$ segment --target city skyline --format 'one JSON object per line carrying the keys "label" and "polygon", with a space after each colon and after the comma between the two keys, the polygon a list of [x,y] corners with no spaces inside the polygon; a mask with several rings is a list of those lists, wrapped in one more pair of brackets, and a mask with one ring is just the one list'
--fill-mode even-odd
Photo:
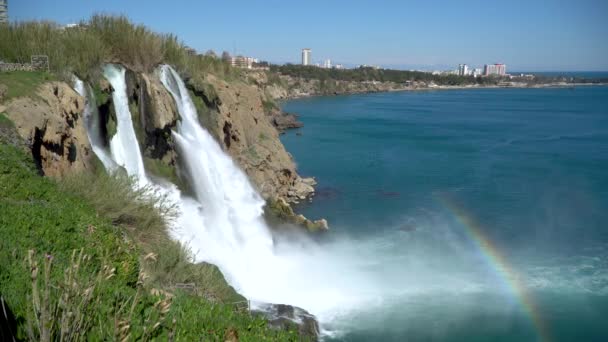
{"label": "city skyline", "polygon": [[315,53],[314,62],[322,62],[327,59],[350,67],[363,64],[402,69],[439,70],[452,68],[462,62],[472,65],[504,63],[513,71],[608,71],[608,44],[603,43],[608,33],[608,25],[605,15],[608,11],[608,2],[588,0],[571,3],[556,1],[515,1],[501,4],[500,11],[485,11],[492,4],[486,1],[461,1],[457,3],[437,1],[388,1],[380,4],[371,1],[333,2],[329,4],[314,0],[305,5],[272,0],[262,5],[239,1],[228,4],[213,2],[186,2],[181,6],[166,7],[164,2],[147,0],[145,7],[136,1],[126,3],[116,0],[110,0],[100,3],[65,0],[50,2],[38,0],[22,0],[9,2],[9,17],[11,21],[38,20],[50,20],[66,24],[89,18],[94,13],[122,14],[157,31],[175,34],[188,45],[200,52],[212,50],[219,54],[223,51],[255,57],[275,63],[301,63],[301,47],[310,47]]}

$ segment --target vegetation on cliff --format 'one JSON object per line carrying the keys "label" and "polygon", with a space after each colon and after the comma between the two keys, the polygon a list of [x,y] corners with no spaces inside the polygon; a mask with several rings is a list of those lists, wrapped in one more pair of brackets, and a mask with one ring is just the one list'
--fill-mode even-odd
{"label": "vegetation on cliff", "polygon": [[317,79],[323,81],[381,82],[405,83],[409,81],[417,81],[432,82],[441,85],[489,84],[496,83],[497,79],[493,78],[476,78],[472,76],[444,75],[436,75],[426,72],[388,69],[377,69],[369,67],[363,67],[352,69],[331,69],[290,64],[284,65],[270,65],[270,71],[284,75],[306,79]]}
{"label": "vegetation on cliff", "polygon": [[[271,330],[261,317],[250,314],[232,302],[242,298],[227,288],[221,274],[210,265],[195,265],[188,262],[188,253],[165,237],[164,221],[171,216],[172,208],[157,196],[150,196],[149,190],[133,191],[129,179],[122,176],[99,175],[95,177],[82,175],[56,183],[38,175],[30,157],[16,147],[0,143],[0,232],[0,293],[3,309],[0,315],[2,338],[10,340],[12,336],[37,340],[81,339],[106,340],[149,340],[153,339],[200,340],[222,340],[237,336],[242,341],[279,340],[297,340],[296,332]],[[181,289],[176,282],[195,284]]]}
{"label": "vegetation on cliff", "polygon": [[119,62],[137,72],[150,72],[161,63],[171,64],[181,72],[190,75],[201,73],[211,73],[223,78],[233,77],[239,72],[226,62],[212,55],[192,55],[184,44],[171,34],[160,34],[153,32],[144,26],[131,23],[126,17],[120,16],[94,15],[90,20],[81,22],[78,26],[65,28],[51,22],[17,22],[6,25],[0,25],[0,59],[6,62],[29,63],[32,55],[45,55],[49,57],[50,70],[54,73],[65,76],[73,73],[84,79],[95,79],[98,75],[102,64],[110,62]]}

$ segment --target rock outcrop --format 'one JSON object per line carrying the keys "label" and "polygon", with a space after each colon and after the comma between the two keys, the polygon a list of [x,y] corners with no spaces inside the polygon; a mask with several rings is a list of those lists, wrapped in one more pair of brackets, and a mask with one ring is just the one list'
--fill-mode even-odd
{"label": "rock outcrop", "polygon": [[269,326],[275,329],[288,330],[294,327],[297,328],[299,335],[308,339],[315,341],[319,339],[320,332],[318,323],[315,316],[298,307],[282,304],[267,304],[265,305],[261,305],[259,310],[254,310],[253,312],[261,314],[267,318]]}
{"label": "rock outcrop", "polygon": [[286,113],[280,110],[276,110],[271,113],[271,121],[274,126],[281,132],[282,132],[288,129],[292,129],[299,128],[303,127],[303,123],[298,120],[298,115],[291,113]]}
{"label": "rock outcrop", "polygon": [[139,125],[143,130],[140,143],[144,149],[144,155],[150,158],[157,159],[168,165],[174,165],[176,156],[173,143],[171,136],[171,131],[176,125],[178,118],[178,112],[174,101],[170,94],[164,87],[156,75],[150,74],[135,73],[131,71],[127,71],[126,75],[127,85],[127,94],[131,105],[133,120],[135,125]]}
{"label": "rock outcrop", "polygon": [[29,97],[23,97],[12,99],[6,104],[4,110],[7,116],[14,124],[16,131],[26,142],[41,173],[51,177],[61,177],[67,174],[94,168],[93,155],[82,117],[85,104],[84,99],[80,96],[67,84],[60,82],[50,82],[42,85]]}

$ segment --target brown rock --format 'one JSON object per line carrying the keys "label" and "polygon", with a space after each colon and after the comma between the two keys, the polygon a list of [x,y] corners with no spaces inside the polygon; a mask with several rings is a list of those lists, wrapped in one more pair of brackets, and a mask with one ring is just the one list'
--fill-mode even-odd
{"label": "brown rock", "polygon": [[84,99],[77,94],[70,86],[61,82],[48,82],[37,88],[36,97],[25,97],[13,99],[6,105],[6,114],[13,122],[18,133],[26,142],[41,173],[53,177],[61,177],[71,172],[77,172],[87,169],[93,169],[92,154],[85,127],[81,116],[84,109]]}
{"label": "brown rock", "polygon": [[[203,81],[196,79],[196,92],[210,109],[204,113],[199,113],[201,122],[247,174],[254,185],[265,199],[282,197],[292,202],[305,193],[312,193],[311,188],[304,189],[298,182],[300,178],[297,174],[295,164],[279,139],[278,131],[273,125],[270,118],[264,112],[262,101],[265,96],[263,92],[259,87],[238,81],[231,81],[230,85],[225,81],[208,74]],[[295,196],[287,195],[291,191]]]}

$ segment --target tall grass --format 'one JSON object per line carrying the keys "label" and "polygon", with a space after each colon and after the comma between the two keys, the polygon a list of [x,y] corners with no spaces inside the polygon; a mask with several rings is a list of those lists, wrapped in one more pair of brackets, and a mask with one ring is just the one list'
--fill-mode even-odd
{"label": "tall grass", "polygon": [[193,264],[190,251],[178,243],[170,239],[168,232],[170,225],[176,218],[177,208],[166,196],[160,193],[151,186],[138,186],[135,179],[119,172],[112,174],[100,172],[98,174],[84,173],[67,176],[59,181],[59,188],[63,191],[75,194],[83,198],[92,205],[100,216],[110,219],[114,225],[122,227],[131,239],[137,242],[142,252],[142,265],[146,276],[147,284],[168,290],[183,288],[214,301],[230,303],[243,300],[226,282],[222,274],[215,266],[208,264]]}
{"label": "tall grass", "polygon": [[211,73],[223,78],[238,76],[239,71],[217,57],[206,55],[191,55],[184,44],[175,35],[155,33],[145,26],[131,23],[126,16],[93,15],[88,21],[82,21],[78,27],[64,28],[55,23],[44,21],[18,22],[0,26],[0,59],[9,62],[28,63],[32,55],[49,55],[50,70],[61,75],[75,74],[84,79],[92,80],[99,75],[99,67],[104,63],[113,62],[123,64],[136,72],[151,72],[159,63],[167,63],[172,65],[185,75]]}

